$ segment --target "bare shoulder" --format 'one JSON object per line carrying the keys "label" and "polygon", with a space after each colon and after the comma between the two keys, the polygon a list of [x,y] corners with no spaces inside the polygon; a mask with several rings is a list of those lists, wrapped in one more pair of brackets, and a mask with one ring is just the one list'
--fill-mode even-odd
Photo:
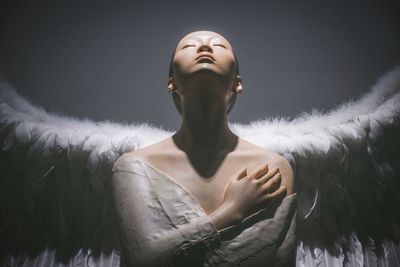
{"label": "bare shoulder", "polygon": [[130,158],[134,159],[138,159],[146,162],[163,170],[168,168],[169,165],[173,163],[178,159],[184,158],[184,153],[178,150],[174,144],[171,137],[169,137],[153,144],[128,152],[127,154]]}
{"label": "bare shoulder", "polygon": [[257,159],[256,162],[260,162],[267,163],[270,169],[276,167],[278,167],[283,179],[282,184],[286,186],[288,190],[287,193],[289,195],[294,193],[294,172],[289,162],[286,158],[275,152],[267,149],[262,148],[246,141],[244,141],[245,145],[252,150]]}
{"label": "bare shoulder", "polygon": [[140,160],[145,160],[148,155],[154,154],[154,151],[158,151],[163,150],[162,145],[163,147],[164,140],[160,141],[151,145],[134,150],[132,150],[121,155],[115,162],[113,166],[113,172],[117,170],[125,169],[127,170],[133,167],[134,164],[133,164],[135,160],[139,159]]}
{"label": "bare shoulder", "polygon": [[128,155],[140,158],[144,158],[144,157],[152,155],[156,153],[161,153],[164,151],[169,150],[170,144],[170,138],[167,138],[160,141],[144,147],[133,150],[129,152],[127,152]]}

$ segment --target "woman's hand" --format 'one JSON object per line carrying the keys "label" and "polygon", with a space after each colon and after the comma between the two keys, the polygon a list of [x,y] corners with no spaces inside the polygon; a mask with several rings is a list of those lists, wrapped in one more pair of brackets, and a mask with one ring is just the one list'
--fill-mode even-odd
{"label": "woman's hand", "polygon": [[252,214],[264,208],[273,201],[286,195],[286,187],[281,186],[281,175],[277,167],[269,169],[267,164],[263,164],[254,173],[247,175],[247,169],[243,169],[238,175],[233,177],[227,185],[225,190],[224,201],[224,205],[231,206],[232,212],[236,213],[239,218],[243,219]]}
{"label": "woman's hand", "polygon": [[286,196],[286,187],[281,185],[281,175],[278,168],[269,169],[267,164],[263,164],[253,173],[247,176],[247,170],[245,167],[229,181],[225,189],[224,196],[224,202],[217,210],[210,214],[211,218],[216,225],[217,229],[221,229],[228,226],[239,223],[245,218],[258,211],[264,208],[274,201],[280,200]]}

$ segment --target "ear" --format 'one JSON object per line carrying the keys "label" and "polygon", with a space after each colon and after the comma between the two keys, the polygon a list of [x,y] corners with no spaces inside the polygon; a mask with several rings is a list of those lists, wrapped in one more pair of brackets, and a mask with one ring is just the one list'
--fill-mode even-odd
{"label": "ear", "polygon": [[173,79],[171,76],[168,80],[168,84],[167,85],[169,94],[170,93],[171,93],[175,90],[174,87],[173,83]]}
{"label": "ear", "polygon": [[240,75],[237,75],[236,78],[235,92],[238,94],[242,93],[243,88],[242,87],[242,81]]}

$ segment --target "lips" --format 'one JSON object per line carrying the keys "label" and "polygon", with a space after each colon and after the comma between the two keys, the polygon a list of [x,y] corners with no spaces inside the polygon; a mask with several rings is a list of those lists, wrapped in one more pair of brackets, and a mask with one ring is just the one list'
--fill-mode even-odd
{"label": "lips", "polygon": [[215,61],[214,57],[212,55],[208,54],[200,54],[200,55],[196,57],[196,59],[197,61],[202,59],[206,59],[210,60],[211,59],[213,61]]}
{"label": "lips", "polygon": [[200,63],[207,63],[214,64],[214,61],[209,57],[201,57],[195,62]]}

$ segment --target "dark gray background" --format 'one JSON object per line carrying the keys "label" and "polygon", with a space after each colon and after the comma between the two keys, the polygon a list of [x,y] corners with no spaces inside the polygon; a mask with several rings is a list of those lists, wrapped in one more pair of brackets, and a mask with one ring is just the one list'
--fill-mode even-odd
{"label": "dark gray background", "polygon": [[0,73],[16,87],[18,92],[34,103],[61,114],[100,121],[107,120],[122,122],[149,122],[175,131],[180,124],[180,118],[166,89],[168,67],[172,51],[181,37],[188,32],[201,29],[217,31],[226,37],[233,45],[239,57],[241,75],[244,83],[244,89],[229,117],[229,121],[245,123],[268,117],[283,116],[292,118],[303,111],[310,112],[313,108],[326,111],[345,101],[358,98],[374,84],[377,78],[400,62],[400,10],[398,1],[176,1],[108,1],[75,1],[2,1],[0,8]]}

